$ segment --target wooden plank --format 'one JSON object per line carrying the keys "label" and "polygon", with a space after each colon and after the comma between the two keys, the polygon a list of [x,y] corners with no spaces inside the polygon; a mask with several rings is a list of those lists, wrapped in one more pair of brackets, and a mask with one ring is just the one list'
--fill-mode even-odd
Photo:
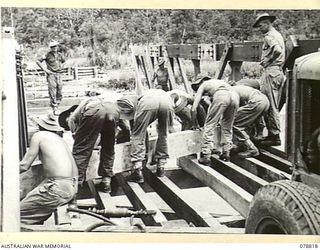
{"label": "wooden plank", "polygon": [[[176,158],[187,155],[201,152],[202,131],[194,131],[188,130],[190,131],[184,131],[173,133],[168,135],[168,144],[169,154],[170,158]],[[115,147],[115,153],[114,170],[113,168],[114,173],[118,173],[129,170],[131,169],[130,142],[118,144]],[[156,145],[157,137],[152,137],[149,141],[149,159],[151,159],[153,150],[152,150]]]}
{"label": "wooden plank", "polygon": [[250,201],[252,200],[252,195],[221,174],[210,167],[199,164],[196,159],[194,159],[187,157],[182,157],[178,159],[178,165],[184,170],[190,174],[215,191],[219,195],[224,199],[235,209],[243,216],[246,217],[248,213]]}
{"label": "wooden plank", "polygon": [[176,58],[177,60],[177,62],[179,69],[180,72],[182,77],[184,86],[187,93],[192,93],[192,89],[187,77],[182,61],[182,59],[180,58]]}
{"label": "wooden plank", "polygon": [[265,180],[266,181],[271,182],[275,181],[280,180],[290,179],[290,175],[285,172],[271,166],[255,158],[251,158],[243,159],[235,155],[231,157],[231,161],[237,165],[241,166],[242,168],[259,177]]}
{"label": "wooden plank", "polygon": [[224,162],[214,157],[211,158],[212,162],[211,166],[217,171],[219,172],[238,185],[247,191],[251,194],[255,194],[258,189],[263,186],[268,184],[268,182],[260,178],[245,170],[231,162]]}
{"label": "wooden plank", "polygon": [[156,177],[151,170],[146,167],[143,170],[146,179],[148,183],[160,196],[177,214],[179,217],[183,218],[197,226],[205,226],[214,228],[215,230],[219,230],[224,227],[214,218],[207,212],[199,211],[190,204],[187,200],[188,200],[186,196],[170,179],[165,176],[160,178]]}
{"label": "wooden plank", "polygon": [[219,223],[223,224],[229,227],[244,227],[245,225],[245,218],[243,216],[237,215],[233,215],[235,216],[226,216],[218,218]]}
{"label": "wooden plank", "polygon": [[291,162],[280,157],[266,150],[262,149],[260,149],[260,155],[255,158],[259,159],[261,161],[273,166],[274,167],[280,170],[289,174],[291,174],[292,163]]}
{"label": "wooden plank", "polygon": [[105,209],[104,203],[103,202],[97,190],[96,190],[94,181],[91,179],[86,181],[88,182],[87,183],[92,194],[95,200],[97,205],[96,206],[97,209]]}
{"label": "wooden plank", "polygon": [[117,174],[116,177],[125,193],[128,198],[133,205],[136,210],[144,209],[145,210],[155,210],[157,214],[148,216],[143,216],[142,219],[145,224],[149,226],[154,226],[161,225],[161,223],[167,221],[165,217],[162,213],[150,199],[140,186],[138,183],[130,182],[126,182],[124,178],[121,174]]}

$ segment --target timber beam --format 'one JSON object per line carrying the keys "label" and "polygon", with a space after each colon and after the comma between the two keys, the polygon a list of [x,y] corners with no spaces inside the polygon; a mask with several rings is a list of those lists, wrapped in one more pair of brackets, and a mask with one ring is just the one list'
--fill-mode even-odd
{"label": "timber beam", "polygon": [[131,182],[127,182],[121,174],[117,174],[116,177],[125,193],[128,198],[133,205],[135,210],[141,210],[139,209],[148,210],[152,210],[156,211],[156,214],[154,215],[143,216],[142,219],[145,225],[150,226],[160,226],[162,222],[166,222],[167,220],[166,218],[153,202],[151,200],[144,191],[138,183]]}
{"label": "timber beam", "polygon": [[186,196],[179,187],[178,187],[166,176],[159,178],[146,166],[143,170],[145,178],[148,183],[159,195],[177,214],[177,215],[186,220],[193,223],[196,227],[211,227],[216,231],[220,231],[227,228],[226,226],[220,224],[217,219],[214,218],[207,212],[197,210],[188,200]]}
{"label": "timber beam", "polygon": [[230,180],[232,181],[247,191],[251,194],[254,195],[259,188],[263,186],[268,184],[268,182],[245,170],[231,162],[224,162],[214,157],[210,157],[212,162],[211,167],[222,174]]}
{"label": "timber beam", "polygon": [[243,159],[236,155],[235,155],[231,157],[231,161],[237,165],[240,166],[247,171],[259,177],[268,182],[271,182],[281,180],[290,179],[290,175],[289,174],[259,160],[255,158],[249,158]]}
{"label": "timber beam", "polygon": [[189,157],[181,157],[178,161],[178,165],[184,170],[193,176],[212,189],[220,196],[225,200],[236,210],[244,217],[248,215],[250,201],[252,200],[252,195],[221,174],[210,167],[199,164],[196,159],[193,159]]}
{"label": "timber beam", "polygon": [[270,152],[262,149],[260,149],[260,155],[256,157],[259,160],[263,162],[267,162],[270,165],[280,170],[289,174],[291,174],[292,170],[291,172],[292,165],[290,161],[286,160],[281,157]]}

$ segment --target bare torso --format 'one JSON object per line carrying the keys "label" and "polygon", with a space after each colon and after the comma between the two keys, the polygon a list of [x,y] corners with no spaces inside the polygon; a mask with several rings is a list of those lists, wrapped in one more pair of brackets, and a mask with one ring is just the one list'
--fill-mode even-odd
{"label": "bare torso", "polygon": [[217,91],[222,90],[230,90],[230,85],[225,82],[222,80],[213,79],[211,80],[206,81],[203,83],[204,91],[204,92],[208,94],[209,96],[213,96]]}
{"label": "bare torso", "polygon": [[74,177],[78,176],[78,171],[74,159],[70,150],[68,146],[65,141],[61,137],[54,133],[46,131],[41,131],[36,134],[39,138],[39,157],[42,162],[45,175],[48,177]]}

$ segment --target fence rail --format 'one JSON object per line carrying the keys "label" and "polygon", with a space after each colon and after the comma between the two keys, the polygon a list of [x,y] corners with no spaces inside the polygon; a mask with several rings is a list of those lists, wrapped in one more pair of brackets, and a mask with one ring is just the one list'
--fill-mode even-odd
{"label": "fence rail", "polygon": [[[92,66],[88,67],[68,67],[63,69],[62,74],[62,80],[65,81],[76,80],[84,78],[94,78],[98,77],[98,67],[96,66]],[[31,76],[38,77],[45,77],[46,73],[41,69],[24,69],[23,73],[25,77],[33,77]]]}

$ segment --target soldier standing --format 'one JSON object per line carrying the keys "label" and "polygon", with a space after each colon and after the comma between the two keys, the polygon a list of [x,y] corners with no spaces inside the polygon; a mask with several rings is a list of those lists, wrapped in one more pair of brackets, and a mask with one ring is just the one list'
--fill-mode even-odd
{"label": "soldier standing", "polygon": [[257,17],[253,27],[258,28],[264,35],[264,40],[262,50],[261,65],[264,69],[261,79],[261,91],[268,97],[270,104],[270,108],[265,116],[266,126],[268,130],[268,135],[265,139],[261,141],[261,145],[276,146],[281,145],[280,134],[280,125],[279,102],[281,97],[282,89],[285,79],[282,69],[285,59],[285,44],[282,35],[271,25],[277,17],[272,16],[267,13],[263,13]]}
{"label": "soldier standing", "polygon": [[[50,51],[36,62],[39,67],[46,73],[48,85],[48,89],[50,100],[50,105],[53,111],[53,115],[59,115],[58,108],[61,102],[62,98],[62,79],[61,75],[63,67],[63,63],[65,62],[65,58],[63,54],[59,49],[59,42],[55,41],[51,41],[49,45],[50,47]],[[46,64],[46,67],[43,66],[42,63],[44,60]]]}
{"label": "soldier standing", "polygon": [[164,67],[165,61],[165,60],[161,58],[159,61],[158,66],[159,67],[154,73],[154,75],[152,79],[152,84],[157,78],[157,88],[159,88],[165,91],[167,91],[169,90],[168,83],[169,78],[168,69]]}

